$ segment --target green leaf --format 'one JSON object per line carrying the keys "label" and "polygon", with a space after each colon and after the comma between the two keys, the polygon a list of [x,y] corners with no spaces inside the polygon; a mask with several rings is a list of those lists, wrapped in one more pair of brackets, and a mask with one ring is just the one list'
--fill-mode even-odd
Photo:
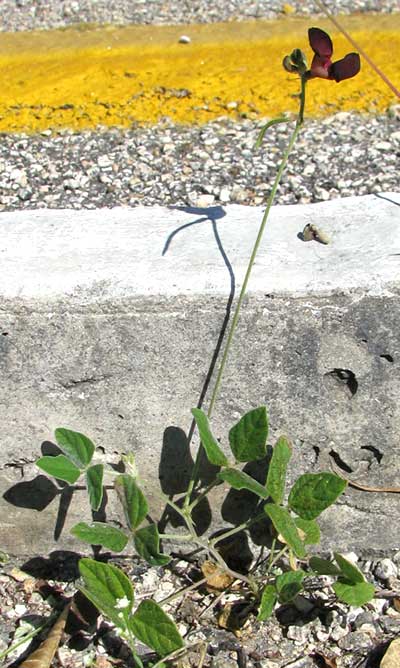
{"label": "green leaf", "polygon": [[261,601],[257,618],[260,621],[264,621],[272,615],[277,598],[277,593],[275,587],[269,583],[264,589],[262,595]]}
{"label": "green leaf", "polygon": [[346,580],[354,584],[365,582],[365,579],[363,574],[358,568],[355,564],[348,560],[338,553],[334,553],[335,559],[340,569],[341,573]]}
{"label": "green leaf", "polygon": [[276,530],[282,537],[286,543],[293,551],[298,558],[304,558],[306,555],[305,547],[299,536],[298,530],[294,521],[288,510],[272,503],[269,503],[264,506],[264,510],[271,520]]}
{"label": "green leaf", "polygon": [[137,484],[135,478],[128,474],[122,474],[117,477],[114,483],[115,488],[122,505],[128,525],[131,530],[135,530],[144,520],[148,512],[148,506],[147,501],[143,493]]}
{"label": "green leaf", "polygon": [[184,642],[175,624],[154,600],[144,600],[140,604],[130,620],[129,625],[131,632],[143,643],[155,651],[162,657],[167,655],[183,647]]}
{"label": "green leaf", "polygon": [[232,427],[229,433],[229,440],[231,449],[235,457],[236,461],[243,462],[253,461],[264,458],[266,454],[266,441],[268,434],[268,420],[265,405],[249,412],[243,416],[237,424]]}
{"label": "green leaf", "polygon": [[320,575],[340,575],[341,571],[333,562],[316,556],[312,556],[309,561],[309,565],[312,570],[316,573]]}
{"label": "green leaf", "polygon": [[102,563],[88,558],[84,558],[79,561],[79,569],[86,587],[79,587],[83,594],[106,616],[119,628],[126,631],[128,627],[128,622],[131,611],[134,598],[132,584],[125,574],[118,568],[109,564]]}
{"label": "green leaf", "polygon": [[200,438],[208,459],[210,463],[216,466],[227,466],[229,462],[219,445],[218,441],[212,434],[207,415],[202,410],[194,407],[191,412],[194,417],[199,432]]}
{"label": "green leaf", "polygon": [[55,438],[60,448],[73,462],[76,466],[82,469],[86,468],[91,461],[95,448],[95,447],[91,440],[82,434],[74,431],[63,428],[59,428],[55,430]]}
{"label": "green leaf", "polygon": [[128,541],[128,537],[123,532],[117,528],[101,522],[93,522],[89,524],[81,522],[72,527],[71,533],[79,539],[91,545],[100,545],[115,552],[120,552],[125,548]]}
{"label": "green leaf", "polygon": [[157,566],[161,566],[167,564],[170,560],[170,556],[160,553],[159,548],[160,539],[157,525],[151,524],[136,531],[134,535],[134,542],[135,548],[139,555],[147,561],[150,565]]}
{"label": "green leaf", "polygon": [[282,603],[286,603],[292,600],[302,591],[303,587],[302,583],[306,573],[300,569],[296,571],[289,571],[276,577],[276,587],[279,597],[279,601]]}
{"label": "green leaf", "polygon": [[56,478],[67,482],[71,484],[74,484],[80,476],[81,472],[68,458],[63,455],[58,455],[56,456],[43,456],[36,461],[36,465],[43,471]]}
{"label": "green leaf", "polygon": [[305,474],[299,477],[294,484],[290,492],[288,502],[289,507],[297,514],[304,519],[310,520],[314,519],[318,516],[340,496],[346,487],[347,482],[335,474],[328,472],[313,474]]}
{"label": "green leaf", "polygon": [[104,468],[102,464],[96,464],[98,465],[93,465],[87,469],[86,474],[86,480],[90,502],[91,508],[96,511],[98,510],[101,504],[103,496],[103,474]]}
{"label": "green leaf", "polygon": [[259,483],[253,478],[243,472],[233,468],[226,468],[219,472],[218,477],[231,485],[231,487],[237,490],[245,489],[255,494],[260,497],[265,499],[269,496],[264,486]]}
{"label": "green leaf", "polygon": [[287,465],[292,455],[292,450],[291,446],[285,437],[280,437],[274,446],[271,460],[269,465],[267,477],[266,488],[269,494],[275,503],[280,504],[282,503],[284,495]]}
{"label": "green leaf", "polygon": [[344,578],[340,578],[337,582],[333,584],[333,589],[338,599],[349,605],[358,607],[363,605],[375,597],[375,587],[370,583],[365,582],[353,583]]}
{"label": "green leaf", "polygon": [[302,539],[305,544],[318,544],[320,541],[320,528],[315,520],[306,520],[297,516],[294,521],[297,527],[305,534]]}

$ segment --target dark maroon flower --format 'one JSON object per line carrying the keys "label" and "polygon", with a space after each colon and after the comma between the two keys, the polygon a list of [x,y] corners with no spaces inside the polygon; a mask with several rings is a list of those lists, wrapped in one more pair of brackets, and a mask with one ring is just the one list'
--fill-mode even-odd
{"label": "dark maroon flower", "polygon": [[329,35],[321,29],[312,27],[308,30],[309,42],[314,54],[310,70],[306,74],[307,78],[312,78],[317,77],[334,80],[337,82],[353,77],[360,71],[360,56],[356,53],[349,53],[342,59],[332,63],[331,58],[333,51],[333,47],[331,39]]}

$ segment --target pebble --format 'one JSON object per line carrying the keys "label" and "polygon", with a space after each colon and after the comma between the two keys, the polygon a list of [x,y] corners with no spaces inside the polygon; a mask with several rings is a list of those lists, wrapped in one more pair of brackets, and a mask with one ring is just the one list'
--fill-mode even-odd
{"label": "pebble", "polygon": [[377,562],[374,571],[375,576],[380,580],[384,581],[390,578],[396,578],[398,572],[396,564],[392,560],[388,558],[383,558]]}
{"label": "pebble", "polygon": [[[0,0],[0,24],[3,31],[37,30],[81,25],[85,23],[104,24],[157,24],[161,25],[217,22],[280,18],[284,15],[299,16],[307,16],[318,13],[318,9],[312,0],[293,0],[289,3],[285,3],[280,0],[271,0],[264,2],[257,0],[196,0],[196,2],[183,2],[179,0],[136,0],[120,0],[113,2],[105,0],[22,0]],[[367,12],[388,13],[398,11],[398,0],[337,0],[329,6],[333,14],[342,14]]]}
{"label": "pebble", "polygon": [[[222,204],[235,203],[252,206],[265,204],[273,182],[282,152],[291,131],[291,123],[272,127],[259,150],[252,148],[264,119],[238,121],[224,117],[202,126],[175,126],[168,121],[152,127],[138,127],[134,129],[101,128],[97,131],[74,132],[66,130],[33,136],[23,134],[2,136],[0,146],[0,211],[44,208],[93,208],[146,205],[187,205],[207,208],[218,202]],[[386,142],[400,128],[400,114],[397,120],[389,113],[374,118],[345,112],[320,120],[306,120],[298,142],[291,155],[288,170],[284,175],[275,200],[276,204],[308,203],[385,191],[399,191],[400,157],[395,151],[372,151],[371,140]],[[343,131],[351,127],[351,138]]]}

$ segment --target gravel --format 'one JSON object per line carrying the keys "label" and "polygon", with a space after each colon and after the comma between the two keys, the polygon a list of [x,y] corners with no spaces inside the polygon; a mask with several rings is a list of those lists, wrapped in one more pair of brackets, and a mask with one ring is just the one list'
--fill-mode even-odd
{"label": "gravel", "polygon": [[[194,590],[183,599],[166,604],[165,610],[173,616],[183,634],[188,634],[187,644],[202,642],[206,649],[204,666],[215,668],[314,668],[318,666],[341,668],[377,668],[391,640],[397,637],[400,631],[400,584],[396,562],[386,559],[373,562],[356,562],[366,577],[376,587],[376,598],[362,607],[351,607],[336,600],[331,587],[332,577],[307,577],[306,591],[289,604],[276,606],[274,615],[265,622],[258,622],[254,610],[236,635],[222,627],[220,614],[228,605],[233,606],[243,600],[239,590],[222,593],[215,606],[216,593]],[[27,623],[47,619],[53,607],[76,592],[76,555],[58,552],[47,559],[39,557],[23,565],[21,571],[13,564],[0,568],[0,652],[6,648],[11,640],[16,638]],[[53,665],[73,668],[92,664],[98,668],[109,668],[113,665],[132,666],[127,649],[106,621],[95,617],[87,607],[80,607],[81,617],[68,625],[66,638]],[[151,596],[159,601],[185,585],[189,585],[200,577],[197,568],[179,559],[174,559],[170,568],[152,568],[133,560],[124,561],[123,568],[134,584],[136,602]],[[200,665],[198,645],[183,664],[188,668]],[[385,588],[374,574],[382,568],[393,572]],[[24,650],[23,646],[8,659],[15,660]],[[145,655],[149,652],[139,643],[138,652]]]}
{"label": "gravel", "polygon": [[[3,134],[0,138],[0,210],[44,208],[93,208],[144,205],[185,205],[201,207],[230,203],[257,205],[264,203],[270,191],[277,167],[292,127],[291,123],[274,126],[267,134],[260,150],[254,150],[254,144],[263,121],[244,120],[236,122],[223,117],[202,127],[176,126],[167,121],[155,127],[137,127],[126,131],[114,128],[76,133],[67,130],[56,133],[47,131],[37,136]],[[397,189],[400,163],[400,104],[385,115],[368,117],[342,112],[322,120],[306,121],[277,194],[276,204],[307,203],[354,195],[361,195]]]}
{"label": "gravel", "polygon": [[[203,23],[238,20],[262,19],[273,19],[285,13],[305,16],[318,13],[318,8],[312,0],[299,0],[287,2],[279,0],[120,0],[113,2],[107,0],[0,0],[0,31],[15,31],[64,27],[83,23],[144,24],[170,24]],[[386,13],[399,11],[398,0],[336,0],[328,3],[332,13],[356,13],[371,12]]]}

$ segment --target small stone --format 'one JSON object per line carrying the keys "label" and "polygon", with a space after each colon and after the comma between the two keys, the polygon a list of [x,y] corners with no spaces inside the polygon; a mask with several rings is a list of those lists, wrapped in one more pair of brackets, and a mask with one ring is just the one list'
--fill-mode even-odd
{"label": "small stone", "polygon": [[306,626],[301,626],[293,625],[288,627],[287,638],[294,641],[298,644],[305,644],[309,638],[309,631]]}
{"label": "small stone", "polygon": [[181,35],[179,38],[178,43],[184,44],[188,44],[191,43],[191,39],[189,36],[185,35]]}
{"label": "small stone", "polygon": [[359,558],[357,554],[353,552],[349,552],[341,554],[343,557],[354,564],[355,564],[358,562]]}
{"label": "small stone", "polygon": [[384,581],[388,580],[391,577],[397,577],[397,568],[395,564],[391,559],[387,558],[382,558],[384,559],[378,560],[374,570],[374,574],[379,580]]}
{"label": "small stone", "polygon": [[21,616],[25,614],[27,611],[27,607],[23,604],[16,604],[14,609],[17,616]]}
{"label": "small stone", "polygon": [[348,628],[337,623],[333,625],[331,630],[330,633],[330,638],[335,642],[337,642],[346,635],[348,634]]}
{"label": "small stone", "polygon": [[295,13],[295,7],[287,3],[285,3],[284,5],[283,3],[282,10],[283,14],[288,15]]}
{"label": "small stone", "polygon": [[206,208],[211,206],[215,202],[215,198],[214,195],[210,194],[202,194],[197,197],[195,201],[195,206],[201,208]]}
{"label": "small stone", "polygon": [[379,615],[381,615],[387,607],[388,605],[388,601],[382,598],[375,598],[370,601],[369,601],[368,605],[373,609],[373,611]]}
{"label": "small stone", "polygon": [[390,142],[386,141],[382,141],[375,144],[374,143],[374,148],[378,149],[380,151],[385,151],[392,150],[392,145]]}
{"label": "small stone", "polygon": [[374,614],[370,612],[364,611],[363,610],[356,618],[353,623],[355,629],[359,629],[362,626],[366,624],[370,624],[374,622],[375,618]]}
{"label": "small stone", "polygon": [[220,201],[225,203],[230,201],[231,192],[229,188],[224,187],[223,189],[222,187],[219,193],[219,199]]}
{"label": "small stone", "polygon": [[349,633],[338,641],[338,646],[342,649],[349,651],[360,650],[371,646],[371,638],[366,634],[360,631],[355,631]]}
{"label": "small stone", "polygon": [[396,635],[400,634],[400,617],[394,617],[396,618],[384,615],[379,621],[380,626],[385,633]]}
{"label": "small stone", "polygon": [[31,199],[33,193],[32,192],[32,191],[27,188],[20,188],[17,193],[18,197],[21,201],[27,201]]}
{"label": "small stone", "polygon": [[22,187],[25,187],[27,184],[27,177],[25,171],[21,169],[12,169],[9,176],[11,180],[17,184]]}
{"label": "small stone", "polygon": [[226,109],[231,110],[237,109],[238,107],[238,102],[235,101],[231,101],[226,104]]}
{"label": "small stone", "polygon": [[303,174],[306,176],[311,176],[315,171],[315,165],[311,163],[308,163],[303,170]]}

